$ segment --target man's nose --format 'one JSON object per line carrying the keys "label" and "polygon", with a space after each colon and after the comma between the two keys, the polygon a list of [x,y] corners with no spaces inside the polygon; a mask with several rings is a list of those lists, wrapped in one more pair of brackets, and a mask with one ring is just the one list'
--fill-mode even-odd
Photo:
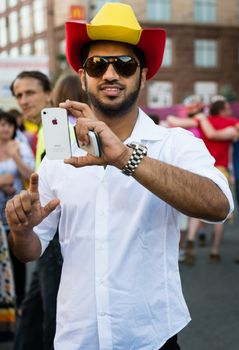
{"label": "man's nose", "polygon": [[111,81],[113,80],[117,80],[119,79],[119,75],[116,71],[112,63],[110,63],[107,68],[106,72],[103,74],[102,78],[105,80]]}
{"label": "man's nose", "polygon": [[28,103],[28,99],[27,95],[23,94],[19,99],[19,103],[21,104],[25,104]]}

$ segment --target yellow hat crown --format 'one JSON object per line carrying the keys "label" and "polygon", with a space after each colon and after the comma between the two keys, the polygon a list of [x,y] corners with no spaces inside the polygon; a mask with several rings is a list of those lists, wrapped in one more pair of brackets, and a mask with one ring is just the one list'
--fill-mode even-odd
{"label": "yellow hat crown", "polygon": [[142,29],[139,24],[131,7],[128,5],[120,3],[106,3],[100,10],[93,19],[90,24],[87,24],[87,30],[89,37],[93,40],[115,40],[127,42],[134,45],[137,44],[141,34]]}

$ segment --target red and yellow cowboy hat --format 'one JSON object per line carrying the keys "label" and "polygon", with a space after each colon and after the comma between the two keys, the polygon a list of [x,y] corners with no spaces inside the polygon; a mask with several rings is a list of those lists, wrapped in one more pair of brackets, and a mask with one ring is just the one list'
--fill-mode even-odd
{"label": "red and yellow cowboy hat", "polygon": [[117,41],[131,44],[136,46],[144,52],[147,69],[148,67],[147,79],[151,78],[156,74],[160,67],[162,62],[166,37],[166,33],[164,29],[158,28],[141,28],[131,7],[128,5],[120,3],[106,3],[96,15],[90,23],[85,23],[78,21],[66,21],[66,54],[68,62],[77,73],[80,68],[82,68],[83,62],[81,62],[79,53],[83,45],[90,41],[97,40],[102,40]]}

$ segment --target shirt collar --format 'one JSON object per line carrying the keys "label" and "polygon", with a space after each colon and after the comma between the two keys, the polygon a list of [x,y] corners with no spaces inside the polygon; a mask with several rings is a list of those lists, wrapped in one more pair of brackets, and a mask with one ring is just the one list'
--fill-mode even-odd
{"label": "shirt collar", "polygon": [[166,129],[154,123],[147,114],[145,114],[139,107],[139,111],[137,120],[133,130],[131,134],[127,140],[125,140],[125,144],[133,141],[139,142],[146,141],[153,141],[162,139],[165,135]]}

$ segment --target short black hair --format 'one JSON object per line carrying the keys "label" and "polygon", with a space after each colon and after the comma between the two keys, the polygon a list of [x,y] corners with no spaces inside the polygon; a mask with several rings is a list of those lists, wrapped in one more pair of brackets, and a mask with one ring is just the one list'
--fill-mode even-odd
{"label": "short black hair", "polygon": [[17,124],[15,117],[12,114],[5,112],[1,110],[0,111],[0,121],[3,120],[14,127],[14,130],[12,138],[13,140],[16,136],[17,126]]}
{"label": "short black hair", "polygon": [[13,96],[15,96],[14,91],[14,84],[17,79],[30,78],[32,78],[38,80],[44,92],[51,92],[52,88],[51,87],[51,83],[48,77],[43,73],[39,71],[35,71],[34,70],[30,71],[23,71],[17,75],[15,79],[13,81],[10,86],[11,91]]}
{"label": "short black hair", "polygon": [[[135,55],[138,59],[140,64],[141,69],[142,68],[146,67],[146,63],[145,56],[142,50],[137,47],[137,46],[125,43],[128,45],[132,48]],[[80,52],[80,58],[82,65],[83,65],[88,57],[91,45],[94,43],[98,42],[96,40],[94,41],[90,41],[83,45]]]}

